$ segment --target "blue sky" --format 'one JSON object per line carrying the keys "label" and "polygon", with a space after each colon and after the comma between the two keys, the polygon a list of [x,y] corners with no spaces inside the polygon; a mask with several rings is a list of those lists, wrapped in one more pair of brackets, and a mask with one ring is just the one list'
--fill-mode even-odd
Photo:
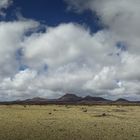
{"label": "blue sky", "polygon": [[140,48],[140,39],[139,41],[140,33],[139,27],[140,23],[140,2],[137,0],[119,0],[115,1],[109,0],[38,0],[0,0],[0,68],[0,100],[8,100],[23,99],[35,97],[57,98],[67,93],[73,93],[81,96],[85,96],[89,95],[94,96],[99,96],[111,99],[124,98],[135,100],[140,100]]}
{"label": "blue sky", "polygon": [[41,22],[42,24],[46,24],[50,26],[56,26],[60,24],[61,23],[66,23],[73,22],[84,25],[85,26],[88,28],[90,28],[91,32],[96,32],[104,27],[103,26],[103,25],[99,19],[99,17],[94,13],[89,10],[87,10],[79,14],[74,11],[68,10],[67,3],[62,0],[41,0],[37,1],[33,0],[13,0],[13,4],[7,9],[7,15],[5,19],[6,20],[13,20],[17,18],[17,14],[22,14],[23,17],[36,20]]}

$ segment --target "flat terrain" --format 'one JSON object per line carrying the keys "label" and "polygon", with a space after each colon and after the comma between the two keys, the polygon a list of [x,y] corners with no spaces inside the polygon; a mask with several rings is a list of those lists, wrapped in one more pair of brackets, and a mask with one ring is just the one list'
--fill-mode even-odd
{"label": "flat terrain", "polygon": [[0,140],[140,140],[140,106],[69,106],[60,106],[56,105],[40,106],[30,106],[0,106]]}

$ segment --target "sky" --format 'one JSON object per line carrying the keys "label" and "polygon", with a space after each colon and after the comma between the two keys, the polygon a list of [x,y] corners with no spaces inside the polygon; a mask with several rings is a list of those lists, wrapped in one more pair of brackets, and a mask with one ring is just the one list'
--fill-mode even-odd
{"label": "sky", "polygon": [[131,100],[140,100],[140,36],[140,0],[118,0],[116,1],[110,0],[41,0],[37,1],[33,0],[0,0],[0,101],[10,100],[25,99],[34,97],[57,98],[67,93],[77,94],[79,96],[85,96],[89,95],[94,96],[98,96],[110,99],[125,98]]}

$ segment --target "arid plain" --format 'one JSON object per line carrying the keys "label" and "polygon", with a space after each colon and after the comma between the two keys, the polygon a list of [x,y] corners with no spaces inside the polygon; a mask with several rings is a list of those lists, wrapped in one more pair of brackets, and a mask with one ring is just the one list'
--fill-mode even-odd
{"label": "arid plain", "polygon": [[122,106],[118,105],[108,106],[83,106],[77,105],[79,106],[69,105],[48,105],[44,106],[36,105],[28,105],[24,106],[20,105],[4,105],[0,107],[0,140],[140,140],[140,106]]}

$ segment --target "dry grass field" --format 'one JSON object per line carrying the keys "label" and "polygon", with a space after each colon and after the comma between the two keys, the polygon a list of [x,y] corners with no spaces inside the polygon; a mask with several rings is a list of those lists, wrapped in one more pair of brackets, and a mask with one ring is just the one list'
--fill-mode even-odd
{"label": "dry grass field", "polygon": [[57,105],[39,106],[18,106],[0,106],[0,140],[140,140],[140,106],[61,106]]}

